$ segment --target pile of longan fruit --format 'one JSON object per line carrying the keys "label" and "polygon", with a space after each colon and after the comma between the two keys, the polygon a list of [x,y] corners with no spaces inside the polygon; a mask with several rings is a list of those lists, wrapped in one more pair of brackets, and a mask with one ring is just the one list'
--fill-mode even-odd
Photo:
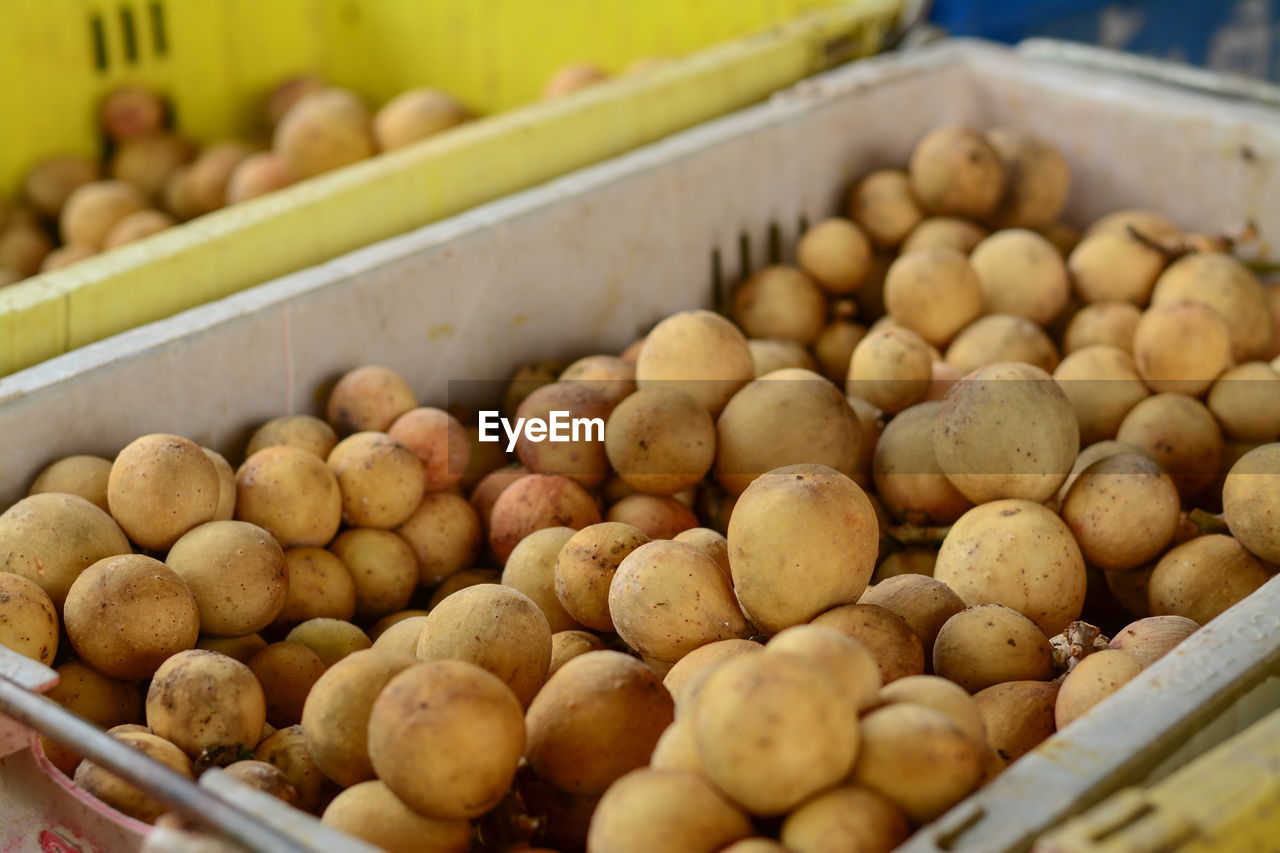
{"label": "pile of longan fruit", "polygon": [[[224,139],[198,146],[172,129],[172,113],[164,98],[153,90],[129,85],[112,92],[102,101],[98,119],[105,142],[101,163],[83,156],[57,155],[38,163],[24,177],[20,199],[0,200],[0,288],[141,239],[223,207],[273,192],[302,180],[408,145],[456,126],[472,118],[465,106],[439,89],[415,88],[396,96],[373,114],[362,98],[350,90],[328,86],[317,77],[301,76],[284,81],[269,94],[262,111],[263,140]],[[595,65],[576,63],[561,68],[547,81],[544,98],[559,97],[608,79]],[[643,71],[658,59],[635,67]]]}
{"label": "pile of longan fruit", "polygon": [[[349,371],[329,391],[324,416],[286,415],[259,426],[237,465],[179,435],[143,435],[110,460],[82,455],[53,461],[0,520],[0,641],[59,669],[53,699],[187,775],[215,765],[387,851],[890,851],[1276,574],[1280,548],[1280,376],[1275,372],[1277,285],[1264,285],[1221,236],[1189,233],[1154,211],[1117,211],[1077,233],[1058,221],[1071,183],[1066,159],[1047,141],[1016,128],[941,127],[921,139],[905,169],[878,169],[855,184],[846,217],[817,222],[798,242],[795,264],[767,266],[737,284],[726,316],[702,309],[668,316],[620,354],[594,353],[568,365],[537,361],[517,369],[499,406],[506,418],[601,418],[605,434],[564,442],[481,443],[475,411],[426,407],[394,369],[369,364]],[[42,741],[50,762],[108,804],[145,822],[161,816],[160,804],[60,745]]]}

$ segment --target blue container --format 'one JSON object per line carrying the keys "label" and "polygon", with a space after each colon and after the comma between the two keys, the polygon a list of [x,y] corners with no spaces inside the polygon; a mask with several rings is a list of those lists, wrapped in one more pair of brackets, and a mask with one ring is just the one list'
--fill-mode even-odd
{"label": "blue container", "polygon": [[953,35],[976,36],[1012,44],[1029,37],[1049,37],[1081,42],[1263,79],[1280,80],[1280,0],[1062,0],[934,0],[930,19]]}

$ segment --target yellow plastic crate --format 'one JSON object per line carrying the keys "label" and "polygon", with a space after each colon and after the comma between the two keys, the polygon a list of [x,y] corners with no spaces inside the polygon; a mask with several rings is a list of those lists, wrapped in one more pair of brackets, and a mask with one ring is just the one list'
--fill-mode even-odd
{"label": "yellow plastic crate", "polygon": [[1040,839],[1033,853],[1205,853],[1223,851],[1267,853],[1276,849],[1280,836],[1280,710],[1275,712],[1150,788],[1127,788]]}
{"label": "yellow plastic crate", "polygon": [[[91,342],[220,297],[549,179],[754,102],[817,70],[878,50],[902,10],[902,0],[266,0],[0,0],[0,194],[13,195],[25,169],[53,152],[96,154],[95,106],[104,93],[126,82],[144,83],[163,91],[173,103],[178,131],[198,141],[259,133],[255,108],[274,84],[293,74],[313,71],[378,103],[414,85],[434,85],[457,95],[469,108],[492,117],[416,145],[213,214],[100,257],[0,290],[0,376]],[[551,71],[570,60],[591,60],[616,73],[638,58],[657,55],[682,57],[646,75],[616,80],[559,102],[532,104]]]}

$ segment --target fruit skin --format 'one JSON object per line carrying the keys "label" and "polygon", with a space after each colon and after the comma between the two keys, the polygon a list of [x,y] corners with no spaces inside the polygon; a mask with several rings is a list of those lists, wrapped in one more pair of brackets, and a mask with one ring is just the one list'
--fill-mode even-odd
{"label": "fruit skin", "polygon": [[474,818],[497,806],[510,787],[525,745],[524,710],[515,695],[500,679],[472,664],[459,661],[431,661],[412,666],[393,678],[375,700],[369,719],[369,755],[378,777],[417,814],[442,818]]}
{"label": "fruit skin", "polygon": [[1144,665],[1136,658],[1123,651],[1109,649],[1092,653],[1080,660],[1063,681],[1055,703],[1055,726],[1061,730],[1140,673]]}
{"label": "fruit skin", "polygon": [[369,158],[376,152],[368,111],[356,95],[343,89],[327,89],[305,95],[290,108],[276,129],[273,148],[295,179],[306,179]]}
{"label": "fruit skin", "polygon": [[1056,682],[1028,681],[1011,681],[994,685],[975,694],[974,699],[982,719],[987,738],[1002,766],[1006,766],[1048,738],[1056,730],[1055,707],[1059,686]]}
{"label": "fruit skin", "polygon": [[729,557],[735,592],[747,618],[769,635],[804,622],[833,607],[856,602],[870,580],[878,551],[879,527],[874,508],[864,491],[848,477],[823,465],[788,465],[763,474],[750,484],[737,501],[728,528]]}
{"label": "fruit skin", "polygon": [[64,243],[79,245],[96,251],[102,249],[107,234],[124,216],[148,208],[147,199],[141,191],[131,185],[121,181],[103,180],[83,184],[71,193],[63,207],[59,221],[59,230]]}
{"label": "fruit skin", "polygon": [[1013,609],[999,604],[984,604],[967,609],[952,617],[943,625],[934,648],[934,671],[954,681],[973,694],[995,684],[1018,680],[1046,680],[1053,676],[1052,648],[1047,637],[1030,619]]}
{"label": "fruit skin", "polygon": [[566,793],[582,795],[602,795],[617,778],[648,763],[658,739],[674,717],[674,702],[660,681],[646,665],[628,655],[610,650],[582,654],[568,661],[541,689],[526,714],[527,743],[526,756],[537,775]]}
{"label": "fruit skin", "polygon": [[881,794],[898,806],[916,827],[935,819],[973,790],[980,780],[982,768],[979,750],[965,733],[947,716],[931,707],[906,702],[891,704],[870,713],[862,719],[860,752],[851,778],[853,782]]}
{"label": "fruit skin", "polygon": [[181,578],[163,563],[141,554],[125,554],[103,559],[84,570],[70,587],[64,607],[64,620],[67,633],[80,658],[103,675],[123,680],[148,678],[172,656],[195,646],[199,630],[199,614],[195,598]]}
{"label": "fruit skin", "polygon": [[708,778],[744,809],[760,817],[785,814],[801,802],[847,777],[858,755],[860,726],[853,699],[820,662],[785,652],[739,655],[710,672],[693,709],[696,744]]}
{"label": "fruit skin", "polygon": [[658,850],[707,851],[720,850],[728,844],[751,835],[751,821],[702,775],[688,771],[642,768],[624,776],[602,797],[590,821],[586,847],[588,853],[653,853]]}
{"label": "fruit skin", "polygon": [[470,825],[466,820],[431,818],[415,813],[382,782],[371,780],[350,787],[337,796],[324,810],[321,822],[392,853],[464,853],[471,848],[473,838]]}
{"label": "fruit skin", "polygon": [[1011,497],[1038,503],[1050,499],[1067,476],[1079,450],[1079,421],[1063,390],[1045,370],[1025,363],[1005,362],[986,366],[966,376],[946,394],[935,420],[934,449],[939,466],[954,486],[976,505]]}
{"label": "fruit skin", "polygon": [[217,652],[195,649],[173,655],[157,669],[146,697],[147,725],[157,734],[179,747],[194,760],[206,752],[220,764],[229,756],[232,761],[240,750],[252,748],[259,741],[266,718],[266,703],[262,687],[248,666]]}
{"label": "fruit skin", "polygon": [[1225,519],[1233,536],[1259,558],[1273,562],[1280,562],[1280,538],[1274,518],[1276,508],[1280,506],[1280,443],[1271,443],[1257,448],[1244,455],[1233,465],[1225,481],[1222,498]]}
{"label": "fruit skin", "polygon": [[933,577],[949,586],[969,606],[992,603],[1013,607],[1034,622],[1046,636],[1054,636],[1079,617],[1084,605],[1087,579],[1083,557],[1067,526],[1057,515],[1039,503],[1023,500],[999,500],[977,505],[954,523],[940,547]]}
{"label": "fruit skin", "polygon": [[452,98],[441,91],[423,88],[403,92],[385,104],[374,117],[372,129],[379,148],[383,151],[401,148],[462,123],[467,119],[466,110]]}
{"label": "fruit skin", "polygon": [[964,216],[981,219],[994,212],[1003,197],[1006,183],[1005,169],[999,154],[979,133],[967,128],[953,125],[939,127],[926,134],[915,147],[911,155],[908,171],[912,190],[925,209],[938,214]]}

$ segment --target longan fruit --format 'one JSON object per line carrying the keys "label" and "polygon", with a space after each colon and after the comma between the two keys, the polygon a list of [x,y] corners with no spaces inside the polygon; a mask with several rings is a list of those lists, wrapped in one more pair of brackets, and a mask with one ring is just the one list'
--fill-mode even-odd
{"label": "longan fruit", "polygon": [[847,219],[834,217],[817,223],[802,236],[796,248],[797,263],[801,269],[829,294],[847,294],[857,290],[869,272],[872,246],[858,225]]}
{"label": "longan fruit", "polygon": [[640,768],[619,779],[602,797],[590,820],[586,849],[624,853],[647,853],[669,849],[675,838],[689,850],[721,850],[728,844],[752,835],[751,820],[703,775],[687,771]]}
{"label": "longan fruit", "polygon": [[1152,305],[1142,316],[1135,330],[1133,344],[1134,361],[1143,381],[1155,392],[1177,392],[1200,397],[1231,364],[1231,339],[1227,326],[1213,309],[1196,302],[1182,301]]}
{"label": "longan fruit", "polygon": [[471,456],[471,445],[464,427],[455,417],[440,409],[420,406],[401,415],[387,429],[388,435],[401,442],[415,452],[421,461],[424,471],[426,492],[450,488],[459,482],[467,470]]}
{"label": "longan fruit", "polygon": [[912,231],[900,248],[901,254],[935,248],[949,248],[967,256],[990,233],[987,229],[976,223],[966,219],[955,217],[933,216],[922,220]]}
{"label": "longan fruit", "polygon": [[924,136],[912,151],[908,171],[912,191],[925,209],[938,214],[983,218],[993,213],[1002,200],[1006,184],[1005,168],[1000,155],[980,134],[968,128],[951,125],[936,128]]}
{"label": "longan fruit", "polygon": [[571,533],[553,559],[554,593],[567,615],[584,626],[598,631],[613,632],[614,626],[609,610],[609,591],[614,575],[622,561],[637,548],[652,540],[636,527],[616,522],[601,522]]}
{"label": "longan fruit", "polygon": [[194,595],[178,575],[158,560],[139,554],[125,554],[96,561],[78,576],[67,593],[63,616],[67,634],[80,658],[97,671],[110,677],[124,680],[148,678],[171,656],[194,647],[199,634],[199,612]]}
{"label": "longan fruit", "polygon": [[923,674],[925,666],[925,658],[922,641],[904,618],[879,605],[858,603],[836,607],[821,614],[812,620],[811,625],[836,631],[856,641],[870,651],[879,669],[882,683],[887,684],[904,677]]}
{"label": "longan fruit", "polygon": [[993,500],[974,507],[952,525],[939,550],[933,576],[951,588],[969,606],[992,603],[1014,608],[1035,623],[1046,636],[1054,636],[1080,616],[1085,601],[1086,581],[1085,565],[1080,549],[1065,522],[1042,504],[1026,500]]}
{"label": "longan fruit", "polygon": [[352,622],[325,617],[318,617],[304,621],[290,630],[284,639],[288,642],[301,644],[312,650],[327,668],[352,653],[370,648],[372,643],[367,634]]}
{"label": "longan fruit", "polygon": [[350,573],[340,559],[330,552],[314,545],[285,549],[284,554],[288,583],[284,605],[272,623],[272,627],[287,629],[313,618],[324,617],[348,620],[354,616],[356,604],[356,587]]}
{"label": "longan fruit", "polygon": [[263,448],[246,460],[237,471],[236,519],[258,525],[272,534],[282,547],[287,549],[299,546],[324,546],[336,535],[342,520],[343,503],[341,487],[336,476],[321,458],[308,451],[287,444]]}
{"label": "longan fruit", "polygon": [[491,512],[489,528],[489,543],[500,562],[504,564],[518,543],[526,536],[536,530],[558,526],[579,529],[602,521],[600,511],[593,497],[576,481],[560,475],[530,474],[510,484],[496,499]]}
{"label": "longan fruit", "polygon": [[136,439],[121,450],[114,460],[108,481],[108,501],[112,516],[132,541],[143,547],[158,550],[169,548],[187,531],[214,518],[219,505],[220,483],[217,468],[200,446],[183,437],[169,434],[149,434]]}
{"label": "longan fruit", "polygon": [[1117,650],[1102,650],[1090,654],[1078,662],[1062,682],[1055,705],[1055,723],[1058,730],[1064,728],[1137,675],[1142,670],[1142,664],[1134,657],[1125,652]]}
{"label": "longan fruit", "polygon": [[[755,371],[746,337],[732,322],[711,311],[697,310],[677,313],[659,322],[645,338],[636,360],[636,384],[639,389],[661,385],[673,387],[695,398],[715,417],[739,388],[754,378]],[[825,308],[818,329],[825,318]]]}
{"label": "longan fruit", "polygon": [[526,708],[546,680],[550,662],[552,644],[550,627],[545,616],[536,603],[513,587],[491,584],[480,584],[462,589],[440,602],[427,616],[416,650],[417,658],[424,660],[451,660],[466,661],[493,674],[507,686]]}
{"label": "longan fruit", "polygon": [[[152,824],[163,814],[169,810],[169,806],[89,760],[84,760],[75,771],[75,783],[87,793],[114,809],[144,823]],[[112,734],[114,738],[174,771],[194,780],[191,762],[183,752],[165,739],[152,734],[131,731]]]}
{"label": "longan fruit", "polygon": [[237,164],[230,176],[225,191],[226,204],[236,204],[289,186],[294,181],[282,159],[272,151],[251,153]]}
{"label": "longan fruit", "polygon": [[513,692],[497,677],[471,663],[454,660],[434,660],[414,665],[394,676],[374,701],[368,723],[369,755],[378,778],[415,812],[430,817],[467,819],[480,816],[498,804],[510,788],[525,746],[524,708]]}
{"label": "longan fruit", "polygon": [[1196,398],[1183,393],[1163,392],[1148,397],[1137,403],[1122,420],[1116,434],[1116,440],[1135,446],[1158,462],[1172,478],[1183,501],[1188,501],[1202,492],[1216,477],[1223,451],[1223,439],[1217,422],[1207,407]]}
{"label": "longan fruit", "polygon": [[459,818],[436,818],[424,816],[412,810],[381,781],[371,780],[354,785],[336,796],[324,810],[321,821],[327,825],[392,853],[464,853],[472,847],[473,835],[469,821]]}
{"label": "longan fruit", "polygon": [[103,240],[102,246],[103,252],[117,247],[138,241],[179,224],[174,217],[164,212],[148,209],[131,213],[121,219],[108,231]]}
{"label": "longan fruit", "polygon": [[810,620],[827,609],[856,601],[870,579],[878,553],[879,527],[874,508],[865,492],[848,477],[823,465],[792,465],[776,469],[756,478],[737,500],[726,531],[734,591],[748,620],[769,634]]}
{"label": "longan fruit", "polygon": [[376,150],[367,109],[357,96],[348,90],[331,88],[306,94],[290,107],[274,130],[273,149],[286,165],[292,175],[299,179],[309,178],[373,156]]}
{"label": "longan fruit", "polygon": [[697,745],[708,779],[749,812],[761,816],[782,815],[809,797],[846,779],[859,753],[859,724],[852,698],[832,679],[829,670],[816,661],[786,653],[766,654],[736,656],[711,672],[694,709],[693,720]]}
{"label": "longan fruit", "polygon": [[244,454],[247,459],[264,448],[280,445],[286,445],[303,449],[324,460],[338,442],[338,436],[328,423],[311,415],[300,414],[277,417],[266,422],[252,434]]}
{"label": "longan fruit", "polygon": [[1110,648],[1126,652],[1134,657],[1145,668],[1166,654],[1201,627],[1195,622],[1185,617],[1173,615],[1162,615],[1143,618],[1128,625],[1116,634],[1109,643]]}
{"label": "longan fruit", "polygon": [[211,521],[193,528],[175,542],[166,557],[166,565],[180,576],[191,590],[200,612],[200,633],[213,636],[238,637],[256,633],[272,623],[286,604],[288,579],[284,552],[267,531],[255,525],[238,521]]}
{"label": "longan fruit", "polygon": [[456,100],[439,90],[424,88],[414,88],[401,93],[386,103],[374,116],[372,126],[373,135],[380,150],[385,151],[401,148],[462,123],[467,119],[467,112]]}
{"label": "longan fruit", "polygon": [[1096,568],[1111,571],[1133,569],[1159,556],[1171,542],[1178,524],[1180,504],[1178,492],[1173,480],[1158,464],[1138,454],[1120,453],[1099,460],[1083,470],[1067,493],[1061,508],[1061,516],[1071,530],[1086,561]]}
{"label": "longan fruit", "polygon": [[326,418],[340,438],[361,431],[386,431],[401,416],[417,406],[415,394],[403,377],[387,366],[366,365],[350,371],[341,377],[330,392],[326,405]]}
{"label": "longan fruit", "polygon": [[58,615],[52,600],[36,583],[22,576],[8,572],[0,572],[0,646],[49,666],[53,663],[59,645],[59,628]]}
{"label": "longan fruit", "polygon": [[1068,398],[1047,372],[1029,364],[1008,362],[991,365],[968,375],[947,394],[937,412],[934,430],[934,452],[939,467],[959,492],[976,505],[1006,497],[1041,502],[1051,498],[1068,474],[1079,449],[1079,422]]}
{"label": "longan fruit", "polygon": [[915,332],[932,346],[944,347],[966,326],[981,315],[983,308],[981,283],[965,255],[951,248],[931,248],[901,255],[891,264],[885,277],[884,292],[884,306],[890,316],[899,324]]}
{"label": "longan fruit", "polygon": [[[23,182],[23,196],[39,214],[50,220],[57,219],[66,201],[75,189],[100,177],[100,171],[96,163],[87,158],[73,155],[64,155],[49,158],[38,163],[27,172]],[[0,216],[0,231],[3,226],[3,216]]]}
{"label": "longan fruit", "polygon": [[740,636],[747,625],[731,585],[714,560],[692,545],[665,540],[655,540],[640,545],[629,552],[619,563],[610,583],[608,596],[609,612],[616,632],[629,647],[658,660],[674,662],[701,645]]}
{"label": "longan fruit", "polygon": [[611,505],[605,516],[605,521],[628,524],[640,530],[652,539],[671,539],[680,533],[698,526],[698,517],[689,506],[674,497],[642,494],[631,494]]}
{"label": "longan fruit", "polygon": [[69,590],[77,578],[84,570],[104,558],[131,553],[133,547],[112,516],[78,495],[51,492],[31,495],[15,503],[0,515],[0,568],[21,576],[37,584],[61,612]]}
{"label": "longan fruit", "polygon": [[1060,150],[1044,138],[1015,126],[1000,126],[987,131],[985,138],[998,154],[1004,167],[1007,183],[1003,197],[992,218],[998,227],[1043,229],[1052,225],[1061,213],[1068,197],[1071,181],[1070,168]]}
{"label": "longan fruit", "polygon": [[826,321],[827,310],[824,292],[806,273],[791,267],[773,265],[762,269],[752,275],[738,287],[734,294],[732,305],[732,318],[749,338],[789,339],[808,347],[816,338]]}
{"label": "longan fruit", "polygon": [[946,362],[954,367],[963,375],[984,367],[1003,362],[1019,362],[1035,366],[1048,373],[1056,369],[1059,362],[1059,356],[1053,341],[1041,327],[1024,317],[1002,314],[989,314],[975,320],[959,332],[946,349]]}
{"label": "longan fruit", "polygon": [[1222,496],[1224,518],[1233,536],[1246,548],[1261,559],[1271,562],[1280,562],[1280,537],[1275,522],[1276,507],[1280,504],[1280,444],[1272,443],[1250,450],[1232,466],[1225,479]]}
{"label": "longan fruit", "polygon": [[314,683],[305,698],[301,714],[302,730],[312,757],[324,774],[345,787],[374,779],[375,775],[368,753],[368,721],[373,704],[381,691],[391,679],[417,662],[412,655],[376,649],[355,652],[325,670]]}
{"label": "longan fruit", "polygon": [[1090,445],[1102,440],[1114,438],[1125,415],[1138,403],[1150,394],[1131,355],[1118,347],[1103,345],[1091,345],[1072,352],[1061,361],[1053,373],[1053,377],[1070,401],[1079,421],[1081,445]]}
{"label": "longan fruit", "polygon": [[841,631],[814,624],[791,626],[772,637],[765,645],[765,653],[793,655],[813,661],[828,669],[859,713],[866,711],[875,706],[883,683],[878,662],[870,649]]}
{"label": "longan fruit", "polygon": [[343,439],[331,450],[326,462],[338,484],[342,501],[342,518],[347,525],[389,529],[403,525],[417,508],[426,489],[426,472],[416,451],[386,433],[362,430]]}
{"label": "longan fruit", "polygon": [[1089,346],[1098,345],[1112,346],[1132,354],[1134,334],[1142,314],[1140,307],[1128,302],[1111,300],[1104,300],[1085,305],[1071,317],[1062,339],[1062,351],[1065,356]]}
{"label": "longan fruit", "polygon": [[870,330],[853,351],[844,388],[849,395],[863,399],[887,413],[897,413],[920,401],[927,393],[932,375],[932,358],[928,344],[922,337],[906,327],[891,327],[880,330]]}
{"label": "longan fruit", "polygon": [[1011,228],[993,233],[974,248],[968,259],[982,288],[984,312],[1022,316],[1042,326],[1048,326],[1067,304],[1070,288],[1066,266],[1060,254],[1047,239],[1033,231],[1021,228]]}
{"label": "longan fruit", "polygon": [[931,707],[905,702],[888,705],[863,716],[860,727],[861,744],[851,781],[881,794],[892,802],[917,826],[935,819],[970,793],[978,785],[982,772],[979,749],[949,717]]}
{"label": "longan fruit", "polygon": [[[865,591],[857,603],[876,605],[900,616],[918,636],[922,644],[926,662],[931,662],[935,642],[942,627],[948,619],[965,609],[964,602],[946,584],[923,574],[907,573],[891,577],[883,577]],[[936,560],[936,551],[928,555]]]}
{"label": "longan fruit", "polygon": [[249,660],[248,667],[263,687],[266,705],[266,721],[277,728],[284,728],[300,722],[305,701],[314,684],[325,672],[325,664],[313,650],[300,642],[287,640],[268,645]]}
{"label": "longan fruit", "polygon": [[[854,785],[845,785],[820,794],[794,809],[783,821],[780,837],[782,844],[775,849],[795,853],[820,853],[838,850],[856,850],[862,853],[888,853],[907,840],[911,833],[911,827],[902,811],[888,799],[872,790]],[[737,845],[728,851],[739,849]]]}
{"label": "longan fruit", "polygon": [[1273,442],[1280,438],[1280,375],[1268,363],[1255,361],[1232,367],[1219,375],[1210,389],[1206,401],[1209,408],[1219,422],[1226,437],[1236,441],[1250,441]]}
{"label": "longan fruit", "polygon": [[1105,231],[1085,236],[1068,257],[1067,264],[1077,297],[1086,304],[1104,301],[1123,301],[1141,307],[1148,303],[1157,279],[1164,269],[1167,259],[1163,252],[1123,231]]}
{"label": "longan fruit", "polygon": [[362,619],[379,618],[406,608],[419,581],[418,563],[413,550],[405,540],[392,531],[369,528],[350,528],[340,533],[329,545],[328,550],[336,556],[348,571],[354,586],[356,616]]}
{"label": "longan fruit", "polygon": [[1022,680],[1048,680],[1053,674],[1052,648],[1048,639],[1036,624],[1014,609],[998,604],[985,604],[966,609],[948,619],[939,632],[933,651],[934,672],[955,682],[972,694],[994,684]]}
{"label": "longan fruit", "polygon": [[848,476],[853,474],[862,440],[860,425],[844,396],[835,385],[812,371],[791,368],[772,372],[746,385],[736,393],[722,412],[715,426],[715,472],[718,482],[731,494],[741,494],[755,478],[766,472],[788,464],[801,463],[823,464]]}
{"label": "longan fruit", "polygon": [[890,249],[899,245],[925,216],[912,191],[908,176],[904,171],[896,169],[880,169],[867,174],[855,185],[848,202],[849,217],[863,230],[878,249]]}
{"label": "longan fruit", "polygon": [[1232,255],[1218,252],[1192,252],[1171,263],[1159,277],[1151,294],[1151,306],[1158,307],[1184,301],[1198,302],[1215,311],[1226,325],[1231,343],[1231,358],[1238,362],[1265,357],[1274,340],[1274,320],[1263,289],[1254,273]]}
{"label": "longan fruit", "polygon": [[229,763],[237,758],[240,750],[250,748],[258,742],[265,720],[266,708],[260,683],[248,666],[219,653],[205,650],[190,650],[173,655],[156,670],[146,695],[146,722],[153,732],[176,745],[193,760],[204,756],[218,763]]}
{"label": "longan fruit", "polygon": [[526,755],[537,776],[567,793],[583,795],[603,794],[617,778],[648,763],[659,737],[673,720],[674,706],[670,695],[656,676],[643,663],[618,651],[598,651],[580,655],[567,662],[540,690],[526,713]]}
{"label": "longan fruit", "polygon": [[978,708],[988,740],[1001,764],[1006,766],[1019,758],[1044,741],[1056,731],[1055,706],[1060,684],[1052,681],[1012,681],[993,685],[977,693],[973,699]]}
{"label": "longan fruit", "polygon": [[1266,583],[1269,577],[1261,562],[1233,537],[1218,534],[1196,537],[1167,551],[1157,563],[1149,581],[1148,593],[1152,615],[1179,615],[1204,625]]}
{"label": "longan fruit", "polygon": [[947,478],[938,463],[934,450],[934,425],[941,402],[921,402],[902,411],[886,425],[875,447],[872,465],[872,472],[876,493],[887,510],[898,520],[918,524],[947,524],[953,522],[973,505]]}

